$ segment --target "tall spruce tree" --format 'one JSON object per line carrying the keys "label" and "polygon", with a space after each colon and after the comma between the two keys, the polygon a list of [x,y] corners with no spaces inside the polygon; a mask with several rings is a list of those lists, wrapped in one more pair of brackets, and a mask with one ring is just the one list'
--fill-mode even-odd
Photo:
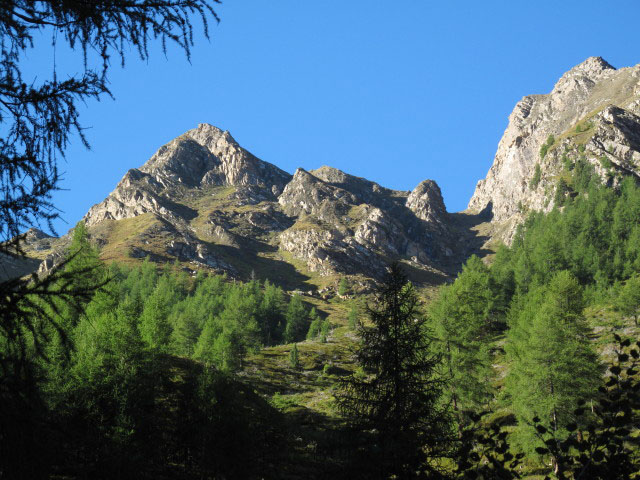
{"label": "tall spruce tree", "polygon": [[425,320],[420,314],[417,295],[398,265],[393,264],[378,291],[375,306],[367,308],[372,327],[359,326],[360,343],[355,356],[365,375],[351,375],[343,380],[337,399],[339,409],[362,435],[371,435],[356,451],[364,449],[364,456],[358,459],[354,474],[366,478],[406,478],[439,476],[433,460],[444,455],[447,450],[451,436],[449,418],[441,403],[443,383],[435,376],[439,358],[431,352],[431,345],[425,332]]}
{"label": "tall spruce tree", "polygon": [[155,289],[149,298],[145,299],[144,306],[140,320],[140,331],[143,339],[149,347],[161,351],[167,351],[169,347],[172,330],[172,326],[169,321],[169,316],[171,309],[178,300],[175,281],[170,274],[166,273],[160,277]]}

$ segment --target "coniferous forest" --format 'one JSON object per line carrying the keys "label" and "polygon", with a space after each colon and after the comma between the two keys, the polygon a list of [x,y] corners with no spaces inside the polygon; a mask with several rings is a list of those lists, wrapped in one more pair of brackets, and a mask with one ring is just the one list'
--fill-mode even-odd
{"label": "coniferous forest", "polygon": [[[441,288],[433,300],[425,304],[398,265],[393,265],[375,295],[363,299],[364,313],[355,299],[345,301],[345,322],[355,334],[353,370],[336,377],[331,413],[318,441],[324,448],[319,476],[379,478],[523,478],[528,474],[553,475],[557,478],[632,478],[638,469],[638,343],[604,331],[599,339],[612,346],[604,357],[587,318],[590,312],[604,310],[624,325],[633,325],[640,308],[637,293],[640,231],[636,219],[640,213],[640,187],[629,178],[614,188],[603,185],[597,176],[578,170],[572,196],[548,214],[532,213],[510,247],[501,247],[489,265],[471,256],[454,282]],[[268,345],[293,344],[288,369],[303,370],[296,342],[326,342],[332,326],[298,295],[289,295],[267,281],[240,282],[205,274],[190,276],[171,264],[162,268],[148,261],[133,267],[102,263],[81,222],[75,228],[58,288],[92,292],[79,302],[34,294],[25,310],[36,318],[55,318],[55,323],[33,321],[12,338],[3,333],[3,358],[21,361],[3,364],[3,475],[10,478],[286,478],[296,472],[295,430],[284,417],[281,404],[258,394],[243,379],[244,361]]]}

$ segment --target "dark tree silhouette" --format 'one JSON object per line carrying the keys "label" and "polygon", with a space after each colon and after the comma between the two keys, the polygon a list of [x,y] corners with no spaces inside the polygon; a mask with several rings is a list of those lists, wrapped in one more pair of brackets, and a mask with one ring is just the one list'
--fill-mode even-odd
{"label": "dark tree silhouette", "polygon": [[[68,268],[64,262],[44,277],[32,274],[30,278],[13,278],[5,273],[4,265],[19,261],[23,254],[24,231],[29,227],[45,225],[54,234],[52,222],[59,214],[52,202],[52,193],[59,188],[60,177],[58,163],[74,135],[88,148],[79,117],[78,104],[109,94],[108,75],[113,56],[124,66],[127,51],[134,51],[142,61],[148,59],[150,42],[159,40],[165,53],[169,43],[176,44],[189,59],[194,36],[193,19],[201,21],[206,37],[208,21],[218,19],[212,6],[219,0],[3,0],[0,4],[0,266],[3,280],[0,286],[0,476],[10,478],[40,478],[46,461],[39,443],[45,441],[40,422],[42,416],[37,391],[37,375],[29,359],[42,354],[39,346],[53,331],[65,338],[57,318],[60,302],[78,310],[103,282],[78,286],[74,279],[91,272]],[[84,70],[75,76],[53,70],[50,78],[25,78],[24,67],[26,54],[48,35],[58,47],[81,51],[84,56]]]}
{"label": "dark tree silhouette", "polygon": [[435,371],[440,359],[430,352],[431,345],[426,334],[425,321],[418,310],[419,302],[414,289],[395,262],[377,292],[376,304],[367,308],[372,326],[359,326],[360,344],[356,354],[356,359],[362,370],[342,381],[337,401],[340,410],[352,423],[363,442],[357,450],[363,454],[355,459],[354,472],[368,478],[412,478],[416,476],[438,479],[440,475],[434,461],[448,454],[451,443],[451,423],[448,413],[439,405],[443,383],[435,377]]}

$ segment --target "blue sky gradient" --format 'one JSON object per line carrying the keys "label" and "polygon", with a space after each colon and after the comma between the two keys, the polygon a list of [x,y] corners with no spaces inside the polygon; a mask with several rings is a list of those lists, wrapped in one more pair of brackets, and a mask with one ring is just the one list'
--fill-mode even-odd
{"label": "blue sky gradient", "polygon": [[[486,175],[514,104],[524,95],[549,92],[562,73],[591,56],[601,56],[617,68],[640,63],[637,21],[640,16],[640,3],[636,0],[563,2],[477,1],[437,2],[402,0],[396,2],[360,1],[226,0],[217,10],[222,22],[211,26],[211,41],[197,37],[190,65],[181,53],[171,47],[166,58],[156,46],[148,63],[140,62],[133,52],[123,70],[115,61],[110,76],[114,100],[92,101],[82,108],[81,118],[93,150],[87,151],[75,140],[62,163],[64,190],[53,198],[65,221],[56,222],[57,233],[65,233],[94,204],[105,198],[128,169],[142,165],[161,145],[203,121],[228,130],[241,145],[259,157],[293,173],[298,166],[309,170],[327,164],[394,189],[409,190],[428,177],[441,185],[448,211],[464,210],[478,180]],[[53,69],[52,48],[47,36],[29,54],[24,68],[41,78]],[[56,63],[58,74],[79,72],[80,57],[57,46]]]}

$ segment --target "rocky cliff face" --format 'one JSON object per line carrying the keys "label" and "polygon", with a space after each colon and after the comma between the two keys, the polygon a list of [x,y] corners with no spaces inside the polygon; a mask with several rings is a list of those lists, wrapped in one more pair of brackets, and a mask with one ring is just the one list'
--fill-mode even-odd
{"label": "rocky cliff face", "polygon": [[252,186],[261,198],[274,200],[291,178],[289,174],[271,164],[260,160],[239,146],[229,133],[207,124],[200,124],[197,128],[189,131],[160,148],[142,167],[128,171],[112,193],[102,202],[92,207],[83,220],[90,226],[107,219],[116,220],[133,217],[150,212],[165,215],[182,213],[178,202],[187,189],[195,189],[211,186],[235,186],[248,191]]}
{"label": "rocky cliff face", "polygon": [[516,226],[530,209],[548,210],[553,207],[554,190],[565,163],[580,155],[593,164],[604,178],[612,173],[601,165],[611,163],[614,170],[627,174],[640,175],[640,125],[638,116],[640,112],[640,66],[617,70],[600,57],[591,57],[562,76],[549,94],[526,96],[517,104],[509,118],[509,124],[499,144],[494,162],[485,179],[479,182],[469,204],[469,210],[476,213],[483,212],[489,214],[493,221],[508,225],[502,230],[501,237],[509,243]]}

